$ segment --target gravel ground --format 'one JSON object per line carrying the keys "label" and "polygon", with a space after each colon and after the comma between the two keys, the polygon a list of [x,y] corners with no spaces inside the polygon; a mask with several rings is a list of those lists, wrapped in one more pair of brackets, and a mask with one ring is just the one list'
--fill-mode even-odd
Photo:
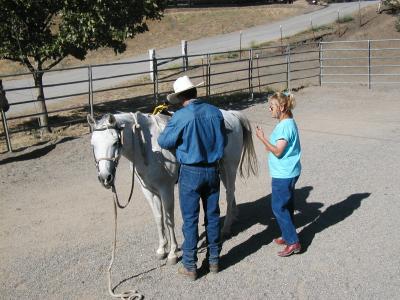
{"label": "gravel ground", "polygon": [[[399,227],[400,189],[398,182],[400,165],[400,112],[399,89],[375,90],[370,91],[366,88],[305,88],[295,94],[298,104],[294,112],[300,130],[303,152],[303,172],[297,185],[297,206],[296,223],[304,249],[303,253],[286,258],[277,257],[278,246],[271,241],[279,234],[270,209],[270,183],[263,146],[255,140],[256,149],[260,160],[260,176],[237,180],[237,199],[240,211],[240,221],[234,225],[234,235],[222,245],[222,271],[216,275],[200,272],[200,278],[194,282],[189,282],[178,275],[176,266],[167,266],[155,258],[157,235],[151,212],[141,192],[136,187],[132,203],[127,209],[119,213],[119,232],[113,282],[119,292],[133,287],[149,299],[300,299],[397,299],[400,292],[400,260],[397,253],[400,243]],[[21,155],[0,157],[0,260],[0,299],[108,299],[106,274],[112,246],[113,230],[112,193],[103,189],[97,181],[89,142],[90,135],[68,140]],[[252,104],[246,102],[232,105],[245,111],[254,124],[260,124],[269,135],[274,125],[264,102]],[[123,195],[127,196],[130,177],[126,161],[121,161],[116,185]],[[178,242],[182,241],[180,212],[176,204],[176,230]],[[221,200],[222,216],[226,208],[225,195]],[[203,247],[199,256],[199,268],[204,258]],[[200,227],[201,244],[204,240],[204,227]]]}

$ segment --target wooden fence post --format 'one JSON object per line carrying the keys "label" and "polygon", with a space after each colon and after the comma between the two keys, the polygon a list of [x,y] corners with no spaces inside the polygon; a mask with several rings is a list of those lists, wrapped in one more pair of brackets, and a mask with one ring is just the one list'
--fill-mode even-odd
{"label": "wooden fence post", "polygon": [[149,64],[150,62],[149,71],[149,75],[151,82],[154,82],[154,58],[156,54],[155,53],[155,49],[149,49]]}
{"label": "wooden fence post", "polygon": [[159,94],[158,77],[158,70],[157,59],[155,55],[154,54],[153,61],[153,80],[154,78],[153,85],[153,91],[155,99],[155,104],[158,105],[159,103]]}
{"label": "wooden fence post", "polygon": [[[90,64],[88,67],[88,89],[89,111],[91,116],[94,117],[93,100],[93,80],[92,67]],[[90,130],[91,132],[91,128],[89,125]]]}
{"label": "wooden fence post", "polygon": [[239,36],[239,60],[241,60],[242,46],[242,31],[240,31]]}
{"label": "wooden fence post", "polygon": [[182,40],[181,43],[182,62],[182,68],[183,72],[186,72],[188,68],[188,59],[187,46],[187,42],[186,40]]}
{"label": "wooden fence post", "polygon": [[1,110],[2,120],[3,127],[6,139],[7,148],[8,152],[13,152],[10,137],[7,122],[5,111]]}
{"label": "wooden fence post", "polygon": [[9,103],[6,97],[6,93],[4,89],[3,88],[2,80],[0,78],[0,98],[1,96],[0,103],[0,107],[3,127],[6,139],[7,148],[8,152],[13,152],[10,138],[8,128],[7,120],[5,111],[8,111],[10,107]]}

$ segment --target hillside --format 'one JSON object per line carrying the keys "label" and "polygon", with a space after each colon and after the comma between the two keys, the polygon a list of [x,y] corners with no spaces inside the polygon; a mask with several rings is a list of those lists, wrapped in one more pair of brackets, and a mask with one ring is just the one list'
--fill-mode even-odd
{"label": "hillside", "polygon": [[339,37],[336,35],[327,36],[327,40],[351,40],[384,39],[400,39],[400,32],[396,31],[395,25],[396,17],[385,12],[377,14],[375,5],[362,9],[362,13],[361,22],[362,26],[360,28],[360,19],[358,13],[353,15],[354,19],[353,21],[345,24],[343,24],[344,33]]}
{"label": "hillside", "polygon": [[[224,7],[202,8],[180,9],[167,9],[163,18],[159,21],[148,21],[149,31],[139,35],[127,42],[127,50],[122,54],[116,56],[112,50],[108,49],[99,49],[88,54],[86,60],[82,61],[69,57],[63,60],[57,67],[58,68],[83,64],[92,64],[105,63],[145,53],[152,48],[158,49],[179,44],[183,40],[195,40],[201,38],[235,31],[259,25],[273,22],[309,12],[321,8],[318,6],[310,5],[304,0],[299,0],[292,5],[282,4],[249,6],[241,7]],[[23,72],[27,71],[18,64],[10,61],[0,60],[0,74]]]}

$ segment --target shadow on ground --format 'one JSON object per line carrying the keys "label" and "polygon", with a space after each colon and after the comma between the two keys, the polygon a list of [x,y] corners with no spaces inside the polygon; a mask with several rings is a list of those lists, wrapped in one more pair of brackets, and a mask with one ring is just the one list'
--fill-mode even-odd
{"label": "shadow on ground", "polygon": [[32,147],[26,147],[15,152],[5,154],[1,157],[0,161],[0,165],[6,164],[11,162],[24,161],[34,159],[41,157],[47,154],[57,147],[57,145],[74,139],[77,137],[65,137],[56,141],[48,142],[44,144],[40,144]]}
{"label": "shadow on ground", "polygon": [[[306,201],[313,187],[307,186],[296,190],[296,207],[295,222],[296,228],[303,227],[299,234],[300,241],[302,245],[302,253],[306,252],[314,239],[315,235],[349,217],[354,211],[360,207],[361,201],[369,197],[371,193],[359,193],[353,194],[342,201],[328,207],[325,211],[321,212],[323,204],[318,202],[314,202],[310,203]],[[256,252],[262,247],[271,243],[273,239],[280,236],[280,231],[270,208],[271,194],[252,202],[245,203],[238,205],[240,213],[239,221],[234,226],[232,232],[233,237],[257,224],[261,224],[267,226],[264,230],[253,235],[245,241],[235,246],[221,257],[221,270],[226,269],[240,262],[240,261]],[[200,269],[199,273],[201,277],[206,273],[205,266],[206,261]]]}
{"label": "shadow on ground", "polygon": [[342,201],[337,203],[330,206],[323,212],[311,223],[304,227],[299,234],[299,236],[302,246],[302,252],[306,252],[308,248],[311,244],[313,239],[314,239],[315,235],[332,226],[342,221],[351,215],[354,211],[360,207],[361,201],[369,197],[372,193],[358,193],[351,195]]}

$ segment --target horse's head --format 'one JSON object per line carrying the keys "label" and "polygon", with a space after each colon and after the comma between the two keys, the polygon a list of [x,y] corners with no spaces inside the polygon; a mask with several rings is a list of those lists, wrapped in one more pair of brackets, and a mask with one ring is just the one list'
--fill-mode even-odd
{"label": "horse's head", "polygon": [[92,129],[91,143],[98,173],[98,178],[101,184],[107,189],[113,186],[115,177],[116,170],[120,156],[122,147],[121,128],[119,128],[115,118],[112,114],[106,114],[97,123],[89,114],[87,117],[88,122]]}

